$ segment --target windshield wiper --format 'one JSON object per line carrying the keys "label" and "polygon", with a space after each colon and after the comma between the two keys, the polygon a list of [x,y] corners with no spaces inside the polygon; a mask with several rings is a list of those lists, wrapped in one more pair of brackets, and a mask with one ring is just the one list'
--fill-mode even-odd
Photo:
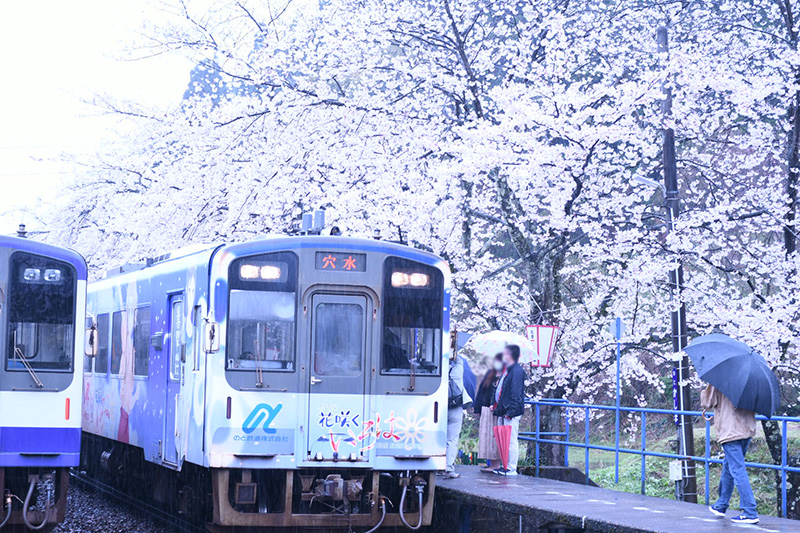
{"label": "windshield wiper", "polygon": [[256,388],[263,388],[263,375],[261,367],[261,359],[260,353],[256,355]]}
{"label": "windshield wiper", "polygon": [[15,347],[14,350],[15,358],[19,358],[23,365],[30,375],[38,388],[43,388],[44,386],[22,351],[19,347],[16,342],[16,331],[14,334],[14,343]]}
{"label": "windshield wiper", "polygon": [[416,365],[417,361],[414,359],[418,359],[417,353],[409,360],[410,366],[410,375],[409,386],[408,391],[415,391],[416,371]]}

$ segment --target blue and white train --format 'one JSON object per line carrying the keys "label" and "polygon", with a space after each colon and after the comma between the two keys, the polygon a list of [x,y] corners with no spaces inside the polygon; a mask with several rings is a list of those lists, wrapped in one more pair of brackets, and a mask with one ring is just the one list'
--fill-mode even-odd
{"label": "blue and white train", "polygon": [[50,530],[64,520],[70,467],[78,466],[80,457],[85,303],[87,268],[84,259],[75,252],[23,238],[0,236],[0,347],[4,347],[4,361],[0,368],[0,494],[3,498],[0,513],[0,529]]}
{"label": "blue and white train", "polygon": [[436,471],[445,467],[449,338],[449,270],[443,260],[424,251],[382,241],[331,236],[279,236],[244,243],[194,247],[168,254],[146,264],[123,266],[89,287],[87,310],[96,327],[97,355],[85,367],[83,467],[91,474],[136,497],[149,498],[186,517],[202,516],[213,532],[235,528],[404,526],[414,529],[431,522]]}

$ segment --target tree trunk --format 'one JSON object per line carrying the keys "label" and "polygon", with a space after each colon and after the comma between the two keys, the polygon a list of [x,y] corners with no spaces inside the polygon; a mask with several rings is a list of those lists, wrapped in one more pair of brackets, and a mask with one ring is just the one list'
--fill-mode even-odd
{"label": "tree trunk", "polygon": [[[558,406],[552,407],[545,407],[541,406],[539,414],[539,431],[542,433],[562,433],[565,429],[566,413],[564,409]],[[539,465],[544,466],[564,466],[565,447],[561,445],[544,443],[539,445]],[[535,463],[535,443],[529,442],[527,446],[527,454],[531,463]],[[550,392],[547,397],[554,398],[562,398],[564,394],[564,390],[559,388]],[[532,433],[536,431],[536,415],[535,410],[531,411],[531,423],[530,430]],[[553,436],[542,437],[548,440],[563,440],[565,439]]]}
{"label": "tree trunk", "polygon": [[795,93],[793,104],[790,109],[789,115],[792,126],[789,134],[788,159],[787,157],[788,173],[786,190],[789,201],[785,217],[784,236],[784,242],[787,255],[794,253],[797,247],[796,224],[798,192],[798,183],[800,176],[800,91]]}

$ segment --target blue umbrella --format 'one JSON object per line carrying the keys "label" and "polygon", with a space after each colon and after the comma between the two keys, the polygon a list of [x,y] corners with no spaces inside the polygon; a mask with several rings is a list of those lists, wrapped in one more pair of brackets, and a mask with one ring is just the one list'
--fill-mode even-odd
{"label": "blue umbrella", "polygon": [[700,378],[717,388],[721,392],[738,408],[749,410],[770,417],[776,412],[780,405],[780,384],[764,358],[746,344],[721,334],[710,334],[696,338],[685,349],[697,371]]}
{"label": "blue umbrella", "polygon": [[476,391],[476,377],[469,364],[466,358],[459,356],[463,362],[464,370],[464,374],[463,378],[465,391],[474,403]]}

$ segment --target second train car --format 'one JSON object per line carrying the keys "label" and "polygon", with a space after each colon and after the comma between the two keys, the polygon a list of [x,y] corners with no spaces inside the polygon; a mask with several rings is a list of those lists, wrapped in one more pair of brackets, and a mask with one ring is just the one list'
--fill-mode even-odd
{"label": "second train car", "polygon": [[85,260],[73,251],[23,238],[2,236],[0,240],[0,342],[4,355],[0,373],[0,531],[28,530],[49,531],[64,520],[65,516],[70,467],[78,466],[80,453],[83,346],[87,271]]}
{"label": "second train car", "polygon": [[130,495],[155,500],[175,513],[206,521],[212,531],[231,528],[403,526],[415,529],[431,522],[436,471],[445,467],[449,317],[449,270],[442,258],[407,246],[376,240],[328,236],[281,236],[234,244],[195,247],[168,254],[148,264],[123,266],[89,287],[87,308],[96,328],[97,354],[85,367],[83,468]]}

